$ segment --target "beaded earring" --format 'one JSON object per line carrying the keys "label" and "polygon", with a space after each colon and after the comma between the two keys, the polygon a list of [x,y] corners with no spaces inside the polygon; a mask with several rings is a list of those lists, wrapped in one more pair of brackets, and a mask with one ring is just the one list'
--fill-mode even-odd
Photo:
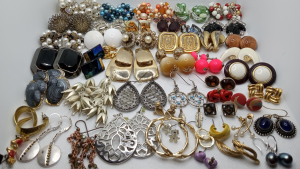
{"label": "beaded earring", "polygon": [[209,10],[206,6],[202,5],[197,5],[193,7],[191,11],[191,18],[195,20],[198,23],[202,23],[206,21],[209,17],[210,16],[209,11]]}
{"label": "beaded earring", "polygon": [[133,8],[131,8],[129,4],[122,3],[115,8],[114,6],[108,3],[103,3],[101,8],[100,6],[100,16],[102,16],[105,21],[110,22],[114,21],[117,19],[123,20],[124,21],[131,20],[134,16]]}
{"label": "beaded earring", "polygon": [[189,20],[190,16],[190,12],[187,8],[185,3],[177,3],[174,10],[176,16],[180,18],[181,20],[185,21]]}

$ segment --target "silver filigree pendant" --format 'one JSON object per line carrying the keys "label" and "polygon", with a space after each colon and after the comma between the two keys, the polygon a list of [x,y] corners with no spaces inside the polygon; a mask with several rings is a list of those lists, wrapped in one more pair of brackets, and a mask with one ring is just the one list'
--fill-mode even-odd
{"label": "silver filigree pendant", "polygon": [[155,103],[160,102],[162,107],[163,107],[166,105],[167,101],[167,97],[165,92],[161,86],[152,79],[143,89],[140,96],[141,104],[148,110],[155,110]]}
{"label": "silver filigree pendant", "polygon": [[[145,133],[148,126],[151,121],[145,116],[144,116],[142,111],[139,111],[133,118],[128,121],[129,124],[135,132],[138,138],[140,132],[141,133],[143,134],[144,142],[137,142],[137,147],[133,155],[134,157],[139,158],[146,158],[154,154],[151,147],[147,145],[146,141],[145,140]],[[153,147],[156,149],[157,149],[159,145],[156,139],[156,129],[157,129],[156,125],[152,125],[149,130],[148,137],[148,139],[152,146]]]}
{"label": "silver filigree pendant", "polygon": [[139,93],[135,86],[132,85],[130,81],[128,81],[123,85],[116,91],[116,95],[114,95],[113,100],[114,107],[119,111],[128,112],[132,111],[136,109],[140,103]]}
{"label": "silver filigree pendant", "polygon": [[[122,114],[118,114],[114,115],[114,119],[111,122],[104,126],[104,128],[98,133],[98,137],[96,139],[95,147],[98,155],[100,156],[102,160],[109,163],[118,164],[127,161],[135,152],[137,145],[137,139],[136,134],[129,123],[125,120]],[[116,146],[112,145],[114,140],[119,141],[119,144]],[[120,140],[115,140],[118,139]]]}

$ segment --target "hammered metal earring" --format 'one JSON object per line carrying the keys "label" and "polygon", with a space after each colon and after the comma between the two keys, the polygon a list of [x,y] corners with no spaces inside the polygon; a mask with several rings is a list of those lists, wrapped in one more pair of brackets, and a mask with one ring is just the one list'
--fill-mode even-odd
{"label": "hammered metal earring", "polygon": [[133,85],[132,85],[131,81],[128,81],[120,87],[116,92],[116,93],[113,98],[113,103],[115,108],[120,111],[124,112],[128,112],[132,111],[136,109],[140,103],[140,98],[139,93],[135,86]]}
{"label": "hammered metal earring", "polygon": [[46,167],[52,166],[58,162],[60,158],[61,154],[61,151],[59,147],[55,145],[54,144],[54,143],[58,136],[59,136],[63,133],[69,130],[72,125],[72,119],[66,116],[60,116],[60,120],[64,117],[68,118],[68,119],[70,123],[69,127],[63,128],[57,133],[48,146],[43,147],[39,152],[37,158],[38,162],[41,166]]}

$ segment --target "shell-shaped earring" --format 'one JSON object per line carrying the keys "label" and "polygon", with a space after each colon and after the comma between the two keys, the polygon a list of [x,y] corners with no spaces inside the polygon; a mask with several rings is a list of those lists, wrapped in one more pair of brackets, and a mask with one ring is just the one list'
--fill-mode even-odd
{"label": "shell-shaped earring", "polygon": [[261,61],[260,60],[260,59],[258,55],[253,49],[249,48],[244,48],[240,50],[237,57],[242,60],[246,62],[251,61],[251,59],[254,63],[255,64]]}

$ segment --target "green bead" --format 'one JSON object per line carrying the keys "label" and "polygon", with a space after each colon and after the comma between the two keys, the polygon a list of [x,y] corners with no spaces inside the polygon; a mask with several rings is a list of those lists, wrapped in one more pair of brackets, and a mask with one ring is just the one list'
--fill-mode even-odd
{"label": "green bead", "polygon": [[199,9],[197,9],[194,11],[196,15],[200,15],[201,14],[201,10]]}
{"label": "green bead", "polygon": [[181,5],[183,8],[183,10],[186,10],[186,4],[185,3],[181,3]]}
{"label": "green bead", "polygon": [[181,4],[179,3],[177,3],[177,5],[179,8],[183,8]]}

